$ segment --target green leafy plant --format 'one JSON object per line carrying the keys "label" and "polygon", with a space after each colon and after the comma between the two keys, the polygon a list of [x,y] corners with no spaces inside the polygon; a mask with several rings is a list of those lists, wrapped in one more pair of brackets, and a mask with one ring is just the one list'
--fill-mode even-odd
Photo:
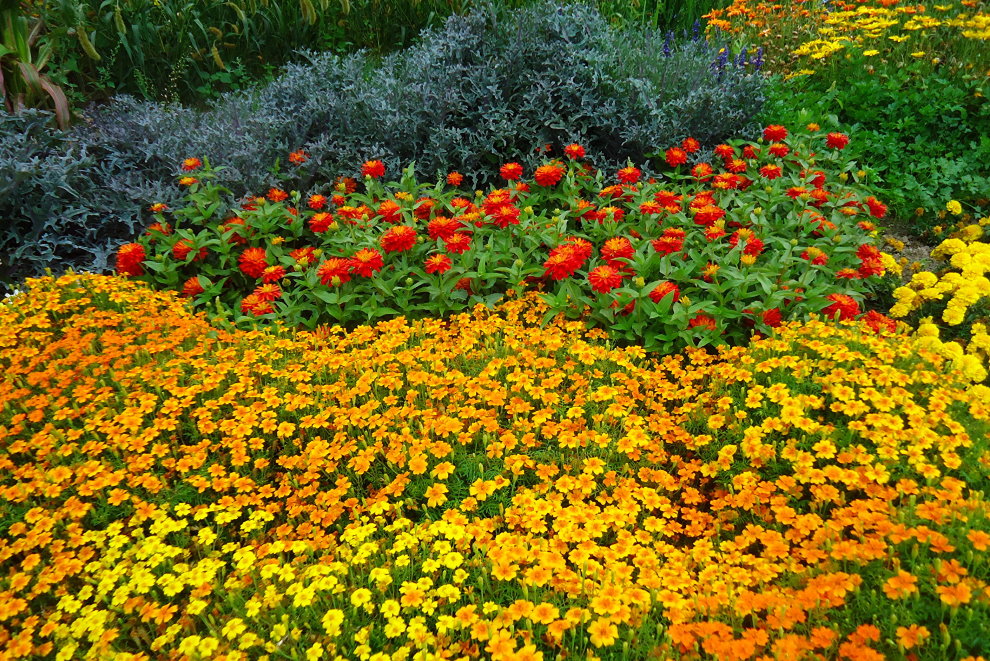
{"label": "green leafy plant", "polygon": [[18,0],[0,0],[0,92],[7,112],[15,112],[27,107],[53,106],[56,122],[62,128],[67,126],[71,117],[71,112],[65,92],[43,73],[52,55],[52,42],[48,41],[39,44],[44,22],[39,19],[27,16]]}

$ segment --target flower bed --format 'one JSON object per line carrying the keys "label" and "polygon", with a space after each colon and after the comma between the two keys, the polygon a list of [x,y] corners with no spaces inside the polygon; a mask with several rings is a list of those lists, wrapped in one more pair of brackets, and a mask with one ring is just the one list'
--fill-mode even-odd
{"label": "flower bed", "polygon": [[11,658],[261,658],[412,658],[421,651],[470,658],[552,658],[561,655],[614,659],[787,657],[963,659],[985,651],[990,569],[987,563],[990,389],[971,386],[941,358],[907,337],[877,335],[860,325],[790,324],[748,347],[648,359],[640,348],[612,349],[574,322],[537,323],[546,308],[532,297],[440,321],[398,319],[322,338],[315,334],[221,330],[189,312],[179,297],[118,278],[85,275],[41,280],[0,308],[0,437],[3,443],[0,639]]}
{"label": "flower bed", "polygon": [[[816,312],[848,319],[861,314],[860,300],[893,260],[876,250],[874,220],[884,216],[887,207],[858,187],[855,165],[842,155],[849,138],[811,126],[795,135],[780,126],[769,126],[759,141],[718,145],[709,161],[701,161],[698,142],[689,138],[664,153],[669,170],[662,179],[645,181],[640,170],[630,165],[607,177],[582,161],[583,147],[570,144],[560,159],[546,161],[526,179],[521,165],[509,162],[500,168],[507,187],[474,193],[461,190],[457,172],[435,185],[417,183],[408,169],[399,182],[384,183],[385,167],[380,160],[365,163],[363,185],[342,180],[332,193],[305,196],[275,189],[228,212],[222,208],[222,189],[210,182],[214,171],[195,158],[187,159],[181,184],[190,188],[185,203],[175,209],[153,206],[157,221],[138,242],[122,246],[117,257],[117,271],[163,287],[178,289],[200,306],[219,304],[239,323],[262,317],[310,328],[330,322],[354,325],[400,314],[415,317],[467,310],[479,302],[489,304],[533,286],[542,287],[551,316],[560,312],[606,329],[614,339],[640,342],[649,350],[743,341],[752,334]],[[289,158],[302,166],[307,155],[297,151]],[[889,323],[873,315],[874,324]]]}

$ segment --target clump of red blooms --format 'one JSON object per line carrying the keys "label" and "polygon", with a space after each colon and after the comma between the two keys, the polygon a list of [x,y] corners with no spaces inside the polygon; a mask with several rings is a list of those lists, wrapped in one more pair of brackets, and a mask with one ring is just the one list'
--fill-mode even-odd
{"label": "clump of red blooms", "polygon": [[[385,272],[418,270],[432,277],[469,269],[466,261],[451,259],[493,244],[499,233],[518,233],[520,241],[543,228],[532,223],[546,221],[546,207],[559,206],[568,220],[540,247],[545,250],[534,264],[526,264],[525,283],[539,282],[551,289],[570,280],[601,297],[598,304],[625,316],[635,313],[640,305],[688,306],[725,280],[727,264],[742,270],[768,265],[780,257],[780,235],[750,212],[735,213],[750,186],[776,191],[792,208],[775,213],[792,213],[802,226],[791,240],[793,260],[831,275],[838,291],[818,295],[822,305],[811,310],[841,321],[860,318],[876,332],[895,330],[894,322],[873,310],[863,315],[854,286],[843,291],[840,285],[884,274],[884,258],[867,236],[876,229],[870,218],[884,218],[888,207],[875,197],[858,195],[829,182],[828,173],[815,167],[814,147],[793,138],[785,126],[767,125],[758,144],[716,144],[711,162],[700,160],[701,143],[690,136],[661,153],[671,172],[659,180],[645,177],[642,169],[631,164],[614,171],[614,183],[594,188],[595,168],[583,161],[587,150],[576,142],[563,147],[564,160],[549,160],[533,169],[531,181],[523,181],[524,167],[518,162],[505,162],[498,171],[506,185],[476,196],[458,191],[465,177],[454,170],[443,178],[450,189],[414,197],[375,182],[386,174],[383,160],[368,160],[360,168],[364,183],[345,176],[333,181],[333,191],[305,195],[300,209],[286,205],[290,193],[274,186],[262,197],[247,197],[240,212],[218,224],[221,240],[234,245],[237,272],[250,283],[239,305],[245,314],[264,315],[276,312],[284,295],[305,273],[316,273],[311,281],[337,290]],[[143,267],[156,243],[174,260],[185,265],[210,260],[212,243],[174,237],[175,227],[164,219],[170,208],[161,203],[150,206],[157,219],[140,241],[120,246],[115,263],[120,275],[154,277]],[[743,325],[777,328],[808,295],[804,288],[779,282],[787,294],[740,310]],[[267,245],[256,224],[244,218],[268,204],[285,206],[285,227],[296,226],[293,237]],[[732,326],[732,320],[694,307],[681,323],[688,328],[720,334]],[[215,283],[209,278],[185,272],[180,290],[184,297],[195,299]],[[833,132],[815,137],[827,149],[842,150],[850,143],[847,134]],[[476,278],[462,276],[449,280],[453,289],[484,295]],[[861,243],[837,252],[835,242],[859,231]],[[663,275],[694,259],[697,265],[688,277]],[[203,161],[190,157],[180,164],[184,173],[203,169]],[[289,162],[302,166],[310,156],[301,150],[289,153]],[[663,273],[641,269],[659,259],[668,265]],[[346,249],[345,236],[360,240],[363,247]]]}

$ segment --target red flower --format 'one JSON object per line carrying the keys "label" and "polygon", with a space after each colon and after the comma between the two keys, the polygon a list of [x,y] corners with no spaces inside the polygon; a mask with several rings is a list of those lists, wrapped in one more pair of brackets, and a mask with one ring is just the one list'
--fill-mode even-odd
{"label": "red flower", "polygon": [[841,150],[847,146],[850,140],[848,136],[844,134],[836,132],[829,132],[826,137],[826,146],[829,148],[833,148]]}
{"label": "red flower", "polygon": [[725,216],[727,211],[713,204],[708,204],[696,210],[694,218],[695,224],[703,226],[710,226]]}
{"label": "red flower", "polygon": [[837,314],[840,320],[848,320],[853,319],[860,314],[860,309],[858,303],[848,295],[835,293],[837,294],[831,294],[826,297],[832,303],[821,311],[828,318],[834,318]]}
{"label": "red flower", "polygon": [[782,176],[782,170],[778,165],[769,164],[771,165],[766,165],[760,168],[759,173],[765,178],[771,180],[778,178]]}
{"label": "red flower", "polygon": [[535,182],[541,186],[548,187],[556,185],[561,179],[566,171],[563,165],[555,162],[537,167],[534,177]]}
{"label": "red flower", "polygon": [[697,151],[701,148],[700,142],[692,137],[688,137],[683,140],[681,147],[687,153],[693,153]]}
{"label": "red flower", "polygon": [[572,143],[564,148],[565,155],[572,159],[580,159],[585,157],[585,151],[584,147],[576,143]]}
{"label": "red flower", "polygon": [[883,275],[885,271],[882,261],[881,253],[873,246],[869,244],[862,244],[857,250],[857,256],[861,262],[859,270],[860,277],[866,278],[875,275]]}
{"label": "red flower", "polygon": [[445,250],[454,254],[462,254],[471,248],[471,235],[467,233],[459,232],[452,235],[447,239],[444,240],[445,244]]}
{"label": "red flower", "polygon": [[610,216],[614,222],[622,222],[624,215],[624,210],[618,207],[612,206],[606,206],[601,209],[601,216],[598,222],[602,222]]}
{"label": "red flower", "polygon": [[665,155],[665,159],[668,165],[672,167],[676,167],[687,162],[687,153],[682,149],[675,147],[673,147],[666,150]]}
{"label": "red flower", "polygon": [[315,211],[321,210],[325,207],[327,203],[327,199],[324,195],[318,194],[313,194],[308,199],[308,204],[309,208]]}
{"label": "red flower", "polygon": [[376,250],[368,248],[362,248],[356,252],[350,261],[350,265],[353,272],[362,277],[371,277],[373,273],[379,270],[383,267],[383,259],[381,254]]}
{"label": "red flower", "polygon": [[774,143],[769,146],[768,151],[771,155],[781,158],[785,156],[790,152],[790,148],[786,144],[780,143]]}
{"label": "red flower", "polygon": [[181,167],[182,171],[193,171],[201,168],[203,164],[200,158],[193,157],[191,158],[187,158],[183,160]]}
{"label": "red flower", "polygon": [[256,247],[252,247],[247,249],[239,256],[239,266],[241,271],[250,278],[256,279],[262,276],[268,265],[266,252],[264,248]]}
{"label": "red flower", "polygon": [[747,145],[743,147],[742,155],[746,159],[753,159],[757,158],[759,150],[753,145]]}
{"label": "red flower", "polygon": [[296,165],[300,165],[307,161],[309,157],[303,150],[298,150],[300,151],[291,152],[288,158],[291,163]]}
{"label": "red flower", "polygon": [[371,160],[365,162],[362,167],[361,172],[362,176],[369,177],[373,179],[377,179],[381,177],[385,174],[385,164],[380,160]]}
{"label": "red flower", "polygon": [[500,171],[500,175],[505,179],[509,181],[519,180],[522,175],[523,169],[519,163],[511,162],[501,166]]}
{"label": "red flower", "polygon": [[732,159],[735,155],[735,150],[732,146],[725,144],[721,144],[716,146],[714,150],[714,154],[726,160]]}
{"label": "red flower", "polygon": [[321,283],[325,285],[338,286],[349,281],[351,276],[351,260],[338,257],[328,259],[317,268],[317,274],[320,278]]}
{"label": "red flower", "polygon": [[654,214],[658,214],[664,211],[664,209],[660,204],[655,201],[648,201],[641,204],[639,208],[640,213],[647,215]]}
{"label": "red flower", "polygon": [[444,216],[437,216],[427,224],[427,231],[431,240],[435,240],[439,239],[446,240],[463,227],[462,222],[455,218],[451,218]]}
{"label": "red flower", "polygon": [[629,184],[633,184],[639,181],[643,173],[637,168],[630,165],[619,170],[617,174],[617,179],[622,183]]}
{"label": "red flower", "polygon": [[686,234],[684,231],[678,228],[667,228],[661,237],[652,241],[652,245],[658,254],[667,255],[678,252],[682,250]]}
{"label": "red flower", "polygon": [[146,259],[146,252],[144,246],[138,243],[129,243],[123,245],[118,249],[116,257],[116,269],[119,274],[126,276],[138,276],[143,274],[142,262]]}
{"label": "red flower", "polygon": [[714,171],[712,167],[709,163],[698,163],[691,170],[692,175],[698,182],[705,182],[712,178]]}
{"label": "red flower", "polygon": [[726,169],[733,173],[740,173],[745,172],[748,166],[745,160],[739,158],[735,158],[726,162]]}
{"label": "red flower", "polygon": [[879,219],[883,218],[887,212],[887,206],[873,196],[869,196],[865,202],[872,216]]}
{"label": "red flower", "polygon": [[328,230],[330,225],[335,221],[333,217],[330,213],[320,212],[312,216],[309,221],[309,225],[311,230],[316,233],[322,233]]}
{"label": "red flower", "polygon": [[[304,267],[315,263],[316,259],[315,248],[311,246],[306,246],[295,249],[290,252],[290,257],[298,264]],[[260,250],[264,254],[263,249],[257,248],[252,250]]]}
{"label": "red flower", "polygon": [[883,331],[891,333],[896,332],[896,322],[892,319],[884,315],[873,310],[869,310],[861,319],[875,333],[879,334]]}
{"label": "red flower", "polygon": [[591,270],[588,275],[588,280],[593,290],[602,293],[607,293],[618,287],[622,284],[623,277],[620,271],[610,266],[604,265]]}
{"label": "red flower", "polygon": [[392,200],[385,200],[377,207],[377,213],[382,216],[385,221],[389,223],[398,223],[401,219],[400,215],[401,209],[400,205],[396,202]]}
{"label": "red flower", "polygon": [[288,197],[288,193],[280,189],[272,187],[274,188],[270,188],[267,194],[267,198],[272,202],[280,202],[286,200]]}
{"label": "red flower", "polygon": [[628,267],[628,262],[618,260],[628,260],[635,254],[635,250],[629,239],[624,237],[614,237],[607,240],[601,250],[601,254],[608,264],[614,268],[620,269]]}
{"label": "red flower", "polygon": [[429,218],[433,211],[436,202],[431,198],[427,197],[420,197],[414,205],[413,212],[416,217],[422,220]]}
{"label": "red flower", "polygon": [[242,300],[241,309],[244,314],[252,314],[256,316],[272,313],[274,310],[270,303],[259,298],[257,294],[253,293],[247,296]]}
{"label": "red flower", "polygon": [[200,284],[198,277],[194,276],[185,281],[182,288],[182,296],[191,298],[200,294],[205,291],[204,287]]}
{"label": "red flower", "polygon": [[425,269],[426,273],[436,273],[443,274],[452,268],[452,261],[447,255],[441,254],[433,254],[425,262]]}
{"label": "red flower", "polygon": [[449,185],[457,187],[461,185],[463,181],[463,175],[458,172],[451,172],[446,176],[446,181]]}
{"label": "red flower", "polygon": [[280,266],[269,266],[265,268],[261,276],[264,283],[274,283],[286,276],[285,268],[279,265]]}
{"label": "red flower", "polygon": [[658,303],[665,297],[672,294],[672,302],[678,302],[680,295],[679,287],[674,283],[667,281],[662,281],[649,293],[649,297],[653,302]]}
{"label": "red flower", "polygon": [[814,265],[827,265],[829,258],[827,254],[821,250],[815,247],[810,247],[802,252],[801,258],[809,261]]}
{"label": "red flower", "polygon": [[763,134],[764,139],[768,142],[781,142],[786,139],[788,132],[786,128],[780,125],[769,125],[764,129]]}
{"label": "red flower", "polygon": [[409,226],[403,225],[398,225],[391,228],[383,234],[380,240],[380,244],[386,252],[397,252],[408,251],[415,245],[417,237],[415,229]]}
{"label": "red flower", "polygon": [[[172,254],[175,259],[179,261],[184,261],[195,248],[194,244],[189,239],[180,239],[172,248]],[[209,251],[206,247],[201,247],[192,261],[198,261],[204,259]]]}
{"label": "red flower", "polygon": [[543,264],[545,270],[544,277],[548,277],[554,280],[561,280],[571,276],[585,263],[593,250],[591,244],[585,240],[571,237],[550,251],[549,257]]}
{"label": "red flower", "polygon": [[706,330],[715,331],[717,330],[717,325],[715,319],[708,315],[700,313],[688,321],[688,328],[698,328]]}
{"label": "red flower", "polygon": [[771,308],[763,313],[762,316],[763,323],[767,326],[773,328],[779,327],[782,321],[782,314],[778,308]]}
{"label": "red flower", "polygon": [[273,283],[266,283],[257,287],[252,293],[260,300],[266,302],[271,302],[281,297],[282,291],[278,285]]}

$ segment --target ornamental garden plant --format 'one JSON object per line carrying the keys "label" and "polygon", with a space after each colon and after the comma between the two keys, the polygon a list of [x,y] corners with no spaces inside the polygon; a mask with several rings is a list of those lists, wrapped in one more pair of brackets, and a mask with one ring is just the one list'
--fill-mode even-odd
{"label": "ornamental garden plant", "polygon": [[773,336],[713,354],[696,348],[663,357],[602,342],[603,333],[561,318],[541,327],[546,305],[530,294],[492,309],[480,305],[444,321],[395,319],[329,334],[219,328],[173,293],[115,276],[73,275],[38,280],[0,308],[1,517],[0,639],[9,658],[258,659],[415,658],[437,653],[459,658],[733,659],[802,658],[976,660],[986,650],[990,533],[986,498],[990,461],[990,389],[973,383],[920,341],[857,324],[785,323]]}
{"label": "ornamental garden plant", "polygon": [[[784,320],[817,313],[848,320],[864,313],[861,301],[895,260],[876,249],[876,221],[886,214],[886,206],[857,185],[856,165],[842,154],[849,138],[808,125],[794,134],[781,125],[770,125],[757,142],[731,141],[704,155],[693,137],[665,151],[666,173],[647,180],[635,165],[607,173],[593,169],[579,144],[565,146],[562,159],[546,160],[530,174],[517,162],[501,165],[502,187],[472,192],[461,189],[462,177],[455,171],[436,184],[418,183],[408,168],[398,181],[387,181],[385,164],[377,159],[363,164],[363,182],[340,180],[331,192],[305,195],[274,188],[233,208],[224,208],[223,189],[212,182],[216,171],[194,156],[183,163],[186,198],[177,206],[152,205],[155,221],[138,241],[120,247],[116,259],[118,273],[179,291],[197,305],[215,308],[239,325],[267,319],[309,329],[332,322],[352,326],[394,316],[440,316],[539,288],[549,306],[548,317],[561,313],[607,330],[614,340],[637,342],[650,351],[744,341],[754,332],[766,333]],[[295,151],[288,159],[304,169],[307,154]],[[875,326],[894,322],[874,313],[869,317]]]}

